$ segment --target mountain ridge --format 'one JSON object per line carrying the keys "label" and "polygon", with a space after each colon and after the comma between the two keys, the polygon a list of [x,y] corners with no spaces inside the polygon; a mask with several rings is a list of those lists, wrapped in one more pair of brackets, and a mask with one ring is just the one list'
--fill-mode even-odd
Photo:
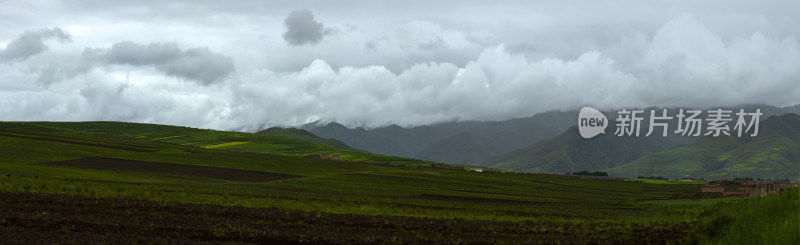
{"label": "mountain ridge", "polygon": [[608,170],[613,175],[634,177],[639,176],[662,176],[670,178],[677,178],[686,174],[713,179],[742,177],[779,178],[797,176],[800,169],[800,115],[792,113],[779,116],[771,116],[761,122],[760,131],[758,137],[746,137],[726,136],[716,137],[706,136],[693,143],[676,146],[664,151],[646,155],[641,158]]}
{"label": "mountain ridge", "polygon": [[[496,163],[489,159],[498,159],[502,155],[528,148],[537,143],[553,139],[577,124],[577,110],[551,111],[527,117],[498,121],[473,121],[449,122],[405,128],[395,125],[369,129],[361,127],[349,128],[344,125],[333,122],[324,125],[317,122],[299,126],[301,128],[321,137],[336,139],[354,148],[381,154],[415,158],[443,163],[472,165],[489,163],[490,167],[496,167],[510,169],[537,169]],[[800,110],[800,105],[785,107],[778,107],[763,105],[740,105],[732,107],[708,107],[711,108],[736,109],[733,114],[741,108],[749,113],[760,108],[763,114],[762,120],[770,115],[779,115]],[[643,152],[634,154],[640,157],[653,152],[664,150],[677,145],[690,143],[699,138],[675,137],[670,134],[669,139],[653,139],[659,143],[648,143]],[[615,163],[595,163],[595,167],[607,166],[614,167],[636,159],[608,157],[607,160]],[[642,134],[646,133],[649,122],[642,121]],[[609,116],[609,125],[612,129],[615,118]],[[668,112],[674,116],[678,110],[672,107]],[[605,115],[615,115],[617,111],[604,111]],[[677,124],[671,121],[669,127],[674,130]],[[458,144],[453,143],[459,139],[468,139]],[[704,111],[704,116],[707,108],[690,108]],[[564,160],[569,157],[563,153],[560,159]],[[467,132],[473,136],[465,137],[462,132]],[[663,108],[649,107],[644,111]],[[557,169],[553,169],[554,173],[564,173]],[[640,142],[630,144],[644,144]],[[480,149],[474,151],[467,149]]]}

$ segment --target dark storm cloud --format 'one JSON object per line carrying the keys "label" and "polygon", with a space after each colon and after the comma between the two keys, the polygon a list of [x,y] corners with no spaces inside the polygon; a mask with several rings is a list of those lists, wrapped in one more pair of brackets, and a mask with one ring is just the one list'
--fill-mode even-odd
{"label": "dark storm cloud", "polygon": [[171,76],[197,81],[205,85],[207,85],[221,81],[235,70],[233,60],[229,57],[216,53],[205,47],[193,48],[182,50],[174,43],[153,43],[145,45],[125,41],[117,43],[107,50],[91,50],[84,54],[91,56],[97,56],[98,59],[109,64],[120,64],[138,66],[152,66],[164,73]]}
{"label": "dark storm cloud", "polygon": [[319,42],[328,32],[321,22],[316,21],[312,12],[306,9],[294,10],[285,20],[284,23],[287,29],[287,31],[283,34],[283,38],[291,45],[301,45],[309,43],[313,44]]}
{"label": "dark storm cloud", "polygon": [[125,42],[120,42],[113,45],[106,54],[107,62],[118,64],[139,65],[145,65],[162,64],[173,60],[181,56],[182,52],[175,43],[152,43],[148,45],[142,45],[127,41]]}
{"label": "dark storm cloud", "polygon": [[4,50],[0,50],[0,62],[4,61],[23,60],[29,57],[40,53],[48,49],[48,48],[44,41],[51,39],[56,39],[62,42],[72,41],[69,33],[59,28],[55,28],[51,29],[29,30],[10,42]]}
{"label": "dark storm cloud", "polygon": [[157,67],[160,70],[171,76],[181,77],[194,80],[199,81],[206,85],[220,81],[234,71],[234,65],[232,59],[217,53],[212,52],[207,48],[193,48],[186,51],[177,58]]}

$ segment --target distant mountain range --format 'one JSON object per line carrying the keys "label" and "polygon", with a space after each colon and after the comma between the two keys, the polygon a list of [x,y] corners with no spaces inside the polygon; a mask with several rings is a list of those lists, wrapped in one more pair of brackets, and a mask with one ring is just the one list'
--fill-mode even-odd
{"label": "distant mountain range", "polygon": [[749,177],[756,178],[779,178],[800,176],[800,115],[791,113],[778,116],[772,116],[761,122],[759,135],[755,137],[737,137],[733,136],[719,137],[706,136],[691,144],[676,146],[665,151],[649,154],[636,160],[608,170],[612,175],[629,176],[662,176],[674,178],[688,174],[716,179],[721,178]]}
{"label": "distant mountain range", "polygon": [[[641,127],[642,131],[640,137],[624,136],[614,136],[616,121],[611,121],[603,134],[590,139],[583,139],[578,133],[576,125],[554,138],[542,141],[521,149],[498,155],[484,161],[482,165],[502,169],[525,171],[555,173],[564,173],[584,170],[595,171],[607,171],[653,153],[657,153],[678,145],[694,143],[699,137],[682,136],[671,133],[666,137],[659,135],[661,131],[654,131],[655,135],[644,137],[649,127],[649,121],[643,120]],[[782,108],[766,106],[745,106],[736,107],[752,113],[758,108],[763,113],[761,121],[772,115],[781,115],[787,113],[795,113],[799,106]],[[634,171],[611,171],[618,176],[635,177],[640,175],[647,176],[681,177],[688,173],[685,169],[671,173],[661,173],[642,171],[641,173]],[[677,120],[672,120],[667,127],[672,131],[677,128]],[[675,115],[679,112],[674,109],[668,109],[668,115]],[[647,108],[645,113],[652,109],[657,110],[657,116],[661,110],[654,108]],[[606,112],[605,115],[616,115],[616,112]],[[693,171],[704,176],[705,172]],[[703,118],[708,115],[702,114]],[[677,156],[681,158],[685,156]]]}
{"label": "distant mountain range", "polygon": [[[615,131],[614,121],[610,122],[605,134],[591,139],[584,139],[579,136],[576,128],[578,111],[553,111],[539,114],[529,117],[500,121],[475,121],[453,122],[407,128],[394,125],[372,129],[358,128],[349,128],[337,123],[319,124],[315,123],[303,125],[302,129],[322,138],[335,139],[350,147],[375,153],[414,158],[431,161],[455,164],[480,165],[501,169],[555,173],[559,174],[583,170],[598,171],[607,170],[614,174],[632,177],[639,175],[662,175],[666,177],[683,176],[687,169],[671,172],[645,171],[638,167],[622,167],[642,158],[636,165],[646,164],[643,157],[658,158],[650,155],[673,149],[677,146],[694,143],[700,137],[682,137],[671,134],[667,137],[656,136],[644,137],[619,137],[611,135]],[[752,112],[758,107],[764,115],[760,119],[765,120],[768,116],[790,113],[800,114],[800,105],[782,108],[762,105],[744,105],[732,107]],[[697,175],[723,178],[722,172],[717,173],[704,168],[704,171],[689,171]],[[645,119],[642,123],[642,134],[647,132],[648,123]],[[603,112],[613,121],[617,112]],[[677,114],[677,109],[669,109],[670,116]],[[673,131],[676,126],[673,120],[669,126]],[[657,108],[645,108],[646,112]]]}
{"label": "distant mountain range", "polygon": [[554,173],[569,173],[583,170],[598,171],[614,167],[637,159],[649,153],[661,151],[678,144],[691,142],[692,138],[670,137],[630,137],[626,136],[620,137],[612,135],[615,130],[614,126],[606,128],[606,133],[590,139],[584,139],[579,135],[577,126],[573,126],[557,137],[539,142],[521,149],[498,155],[485,161],[483,165],[500,169],[523,171]]}
{"label": "distant mountain range", "polygon": [[325,125],[309,124],[301,127],[320,137],[336,139],[354,148],[382,154],[416,158],[424,160],[457,164],[478,164],[492,156],[520,148],[545,139],[553,137],[575,124],[577,111],[549,112],[529,117],[496,122],[480,122],[476,121],[454,122],[406,128],[395,125],[371,129],[358,128],[350,129],[338,123],[329,123]]}

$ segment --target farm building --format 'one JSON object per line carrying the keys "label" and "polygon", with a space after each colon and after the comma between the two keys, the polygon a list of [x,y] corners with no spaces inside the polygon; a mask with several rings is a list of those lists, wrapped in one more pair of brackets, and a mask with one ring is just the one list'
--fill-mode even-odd
{"label": "farm building", "polygon": [[696,179],[692,177],[688,174],[684,176],[681,180],[682,181],[696,181]]}
{"label": "farm building", "polygon": [[478,172],[482,172],[485,170],[482,168],[474,168],[473,171]]}
{"label": "farm building", "polygon": [[781,184],[779,183],[764,181],[765,182],[760,182],[749,180],[745,181],[729,180],[716,180],[707,185],[701,187],[701,192],[705,195],[709,196],[736,197],[755,197],[780,193],[781,188]]}

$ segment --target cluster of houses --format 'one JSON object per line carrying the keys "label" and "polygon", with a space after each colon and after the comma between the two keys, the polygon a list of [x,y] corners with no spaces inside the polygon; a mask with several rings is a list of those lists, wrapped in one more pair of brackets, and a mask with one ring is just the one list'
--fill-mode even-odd
{"label": "cluster of houses", "polygon": [[739,180],[716,180],[708,182],[710,183],[701,187],[701,191],[705,196],[714,197],[754,197],[777,194],[784,190],[784,183],[769,181]]}

